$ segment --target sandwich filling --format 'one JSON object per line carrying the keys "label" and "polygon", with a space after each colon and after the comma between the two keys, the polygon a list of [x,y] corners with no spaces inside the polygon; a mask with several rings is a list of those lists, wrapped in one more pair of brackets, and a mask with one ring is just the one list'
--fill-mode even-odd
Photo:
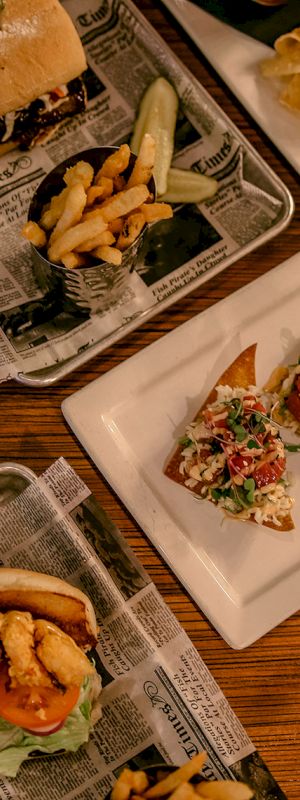
{"label": "sandwich filling", "polygon": [[9,112],[0,117],[0,146],[18,145],[22,150],[26,150],[48,137],[63,120],[84,111],[86,104],[86,92],[84,84],[81,78],[76,78],[67,84],[55,88],[50,92],[44,94],[21,109]]}
{"label": "sandwich filling", "polygon": [[94,667],[75,641],[54,624],[44,619],[34,619],[29,612],[12,610],[0,615],[0,635],[1,649],[0,674],[0,773],[13,777],[23,760],[34,750],[52,753],[62,749],[75,751],[83,742],[87,741],[93,723],[92,706],[100,691],[101,684]]}
{"label": "sandwich filling", "polygon": [[185,477],[185,485],[224,510],[227,514],[245,520],[252,518],[259,524],[268,523],[279,527],[285,517],[289,514],[293,501],[287,492],[288,483],[284,445],[277,428],[270,418],[267,408],[267,402],[255,386],[248,389],[216,386],[217,400],[202,410],[198,418],[186,427],[185,436],[179,441],[182,448],[179,469],[180,474]]}

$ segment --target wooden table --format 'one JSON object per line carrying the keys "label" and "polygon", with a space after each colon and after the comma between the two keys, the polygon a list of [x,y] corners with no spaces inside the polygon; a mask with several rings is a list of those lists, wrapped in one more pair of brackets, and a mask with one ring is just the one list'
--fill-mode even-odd
{"label": "wooden table", "polygon": [[38,475],[59,456],[64,456],[88,485],[112,519],[119,527],[151,576],[159,590],[197,648],[266,762],[290,800],[300,800],[300,613],[296,614],[242,653],[234,651],[225,644],[164,563],[83,450],[64,422],[60,408],[63,399],[193,316],[274,267],[299,250],[299,224],[300,190],[298,177],[248,115],[163,6],[150,0],[140,0],[137,4],[148,19],[290,189],[296,202],[296,212],[289,228],[278,237],[244,258],[140,328],[55,386],[47,389],[30,389],[11,383],[1,385],[0,460],[12,460],[30,466]]}

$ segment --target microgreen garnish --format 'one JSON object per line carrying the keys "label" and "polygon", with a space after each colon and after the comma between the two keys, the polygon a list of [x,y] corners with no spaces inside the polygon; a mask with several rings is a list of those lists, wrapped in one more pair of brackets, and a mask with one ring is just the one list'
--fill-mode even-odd
{"label": "microgreen garnish", "polygon": [[192,444],[192,440],[187,436],[183,436],[178,439],[178,442],[181,446],[186,447],[190,446]]}
{"label": "microgreen garnish", "polygon": [[300,450],[300,444],[294,444],[284,443],[284,447],[287,451],[292,452],[299,452]]}
{"label": "microgreen garnish", "polygon": [[243,425],[236,423],[232,420],[228,418],[228,425],[234,433],[237,441],[242,442],[247,437],[247,433],[246,429]]}
{"label": "microgreen garnish", "polygon": [[230,409],[228,413],[228,420],[236,421],[243,411],[243,405],[241,401],[237,398],[234,398],[230,401],[225,403],[225,405],[229,405]]}
{"label": "microgreen garnish", "polygon": [[248,478],[243,482],[243,487],[246,493],[246,497],[250,505],[253,505],[254,499],[255,482],[253,478]]}
{"label": "microgreen garnish", "polygon": [[250,449],[260,449],[261,447],[261,445],[253,439],[249,439],[248,443],[247,444],[247,448]]}

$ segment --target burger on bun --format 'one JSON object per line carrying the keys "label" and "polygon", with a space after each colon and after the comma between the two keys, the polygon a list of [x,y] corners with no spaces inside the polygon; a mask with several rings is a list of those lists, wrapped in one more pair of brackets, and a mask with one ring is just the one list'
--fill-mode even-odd
{"label": "burger on bun", "polygon": [[93,607],[88,597],[78,589],[62,580],[45,574],[19,569],[0,568],[0,775],[14,777],[21,763],[35,751],[51,754],[61,751],[76,751],[88,738],[93,725],[101,715],[99,696],[101,689],[101,680],[86,652],[97,644],[97,625]]}
{"label": "burger on bun", "polygon": [[1,155],[17,146],[27,149],[38,143],[45,141],[63,120],[84,110],[86,102],[86,92],[80,76],[87,66],[84,51],[79,37],[71,19],[58,0],[0,0],[0,148]]}

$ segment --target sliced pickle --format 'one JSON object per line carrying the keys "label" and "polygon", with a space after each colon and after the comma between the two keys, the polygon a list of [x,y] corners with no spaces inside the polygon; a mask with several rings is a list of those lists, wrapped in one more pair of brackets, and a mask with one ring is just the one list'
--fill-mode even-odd
{"label": "sliced pickle", "polygon": [[170,168],[167,177],[167,186],[166,191],[159,199],[162,201],[172,203],[199,203],[213,196],[217,192],[218,184],[215,179],[190,170],[186,170],[175,168]]}
{"label": "sliced pickle", "polygon": [[164,77],[159,77],[147,89],[142,99],[137,117],[131,142],[131,150],[136,154],[138,153],[144,133],[149,133],[154,137],[156,145],[155,163],[153,172],[158,196],[163,195],[167,189],[167,177],[173,154],[175,129],[179,102],[177,94],[172,85]]}

